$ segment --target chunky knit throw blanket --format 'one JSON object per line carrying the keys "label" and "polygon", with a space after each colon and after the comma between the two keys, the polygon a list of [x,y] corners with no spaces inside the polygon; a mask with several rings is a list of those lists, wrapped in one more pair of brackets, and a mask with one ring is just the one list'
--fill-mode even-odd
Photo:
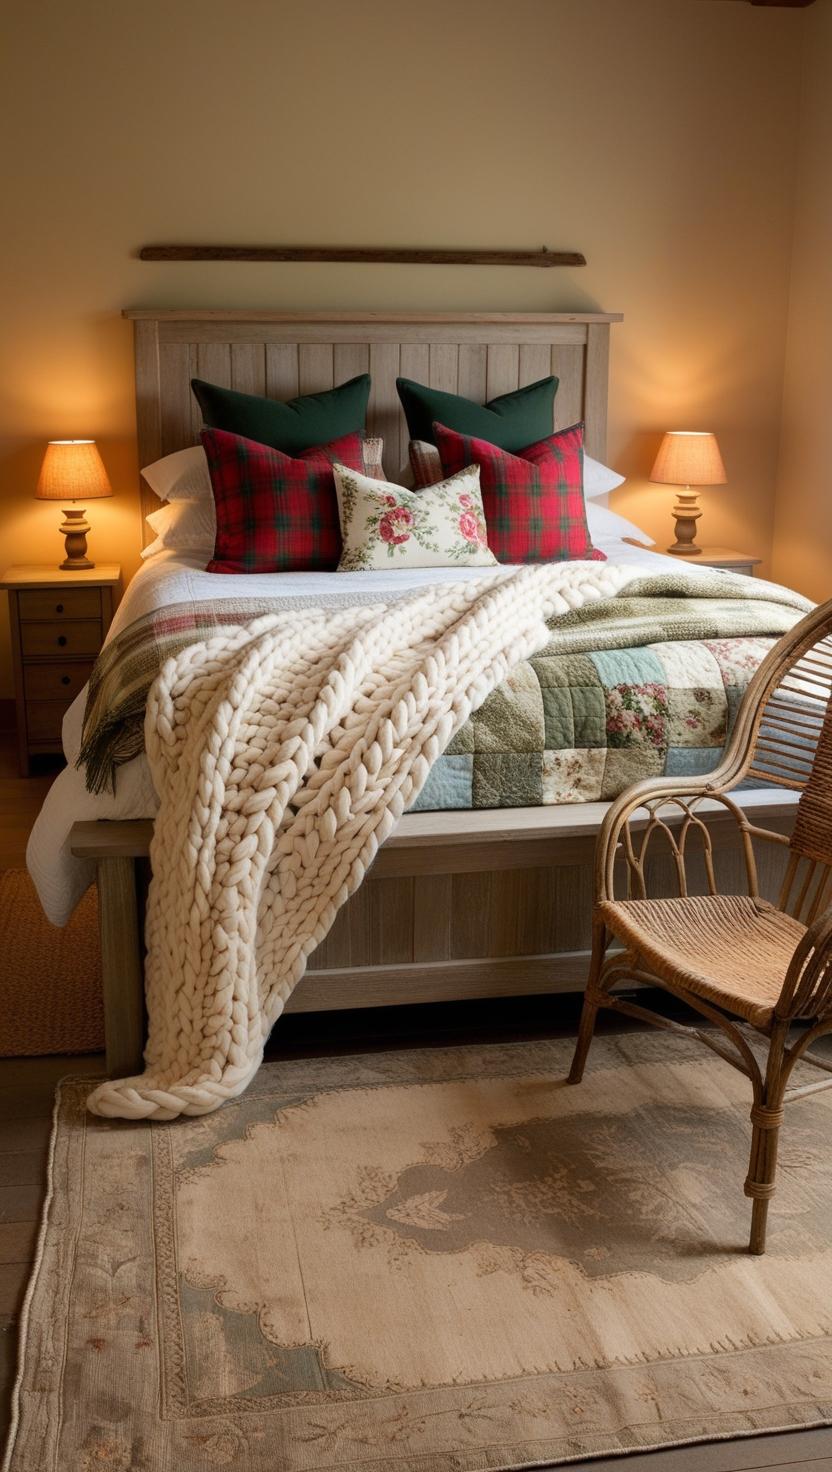
{"label": "chunky knit throw blanket", "polygon": [[166,662],[151,691],[144,734],[160,805],[151,847],[153,876],[148,903],[146,987],[150,1031],[142,1076],[105,1082],[89,1096],[89,1109],[104,1116],[163,1120],[208,1112],[244,1090],[258,1068],[269,1032],[342,904],[358,888],[375,855],[423,784],[432,763],[468,716],[518,663],[552,637],[545,621],[617,592],[634,577],[634,570],[608,563],[572,563],[524,568],[473,582],[438,587],[389,605],[279,613],[192,645]]}

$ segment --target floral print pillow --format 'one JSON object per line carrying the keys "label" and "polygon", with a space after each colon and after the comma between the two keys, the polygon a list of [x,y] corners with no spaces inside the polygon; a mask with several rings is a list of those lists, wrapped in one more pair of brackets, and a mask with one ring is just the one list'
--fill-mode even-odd
{"label": "floral print pillow", "polygon": [[497,561],[488,547],[479,481],[479,466],[470,466],[428,488],[412,491],[391,483],[374,479],[336,463],[333,468],[337,493],[343,545],[338,571],[375,570],[395,567],[494,566]]}

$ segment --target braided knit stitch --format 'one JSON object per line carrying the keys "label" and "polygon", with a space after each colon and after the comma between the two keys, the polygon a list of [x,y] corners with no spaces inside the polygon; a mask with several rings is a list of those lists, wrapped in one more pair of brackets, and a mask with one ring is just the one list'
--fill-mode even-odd
{"label": "braided knit stitch", "polygon": [[166,663],[151,690],[146,719],[147,751],[160,804],[151,845],[152,876],[146,925],[149,1037],[142,1076],[105,1082],[88,1097],[89,1110],[103,1116],[163,1120],[208,1112],[244,1090],[259,1066],[268,1033],[345,900],[358,888],[377,851],[424,785],[431,765],[470,714],[505,677],[508,670],[543,646],[549,637],[546,620],[619,591],[636,573],[606,562],[532,566],[466,583],[436,586],[417,596],[387,605],[278,613],[194,645]]}

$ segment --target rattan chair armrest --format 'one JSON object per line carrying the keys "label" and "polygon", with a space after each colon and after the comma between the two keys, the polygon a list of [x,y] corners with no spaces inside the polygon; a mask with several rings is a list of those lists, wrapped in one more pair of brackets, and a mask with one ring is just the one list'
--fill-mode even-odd
{"label": "rattan chair armrest", "polygon": [[775,1011],[778,1018],[785,1021],[799,1018],[819,1018],[832,1009],[832,904],[806,928],[806,930],[793,955]]}
{"label": "rattan chair armrest", "polygon": [[680,821],[696,800],[711,799],[721,804],[744,831],[747,826],[744,814],[725,794],[742,779],[743,770],[724,762],[711,773],[685,779],[677,777],[644,779],[628,788],[612,802],[602,823],[596,843],[594,878],[595,903],[614,898],[614,867],[623,831],[640,810],[644,810],[644,823],[649,823],[651,812],[669,807],[668,817],[672,820],[674,807]]}

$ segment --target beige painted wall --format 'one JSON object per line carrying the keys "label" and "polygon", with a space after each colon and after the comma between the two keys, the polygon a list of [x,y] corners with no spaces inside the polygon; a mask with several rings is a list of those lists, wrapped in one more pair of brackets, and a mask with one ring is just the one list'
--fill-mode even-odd
{"label": "beige painted wall", "polygon": [[774,571],[777,579],[794,584],[819,601],[832,597],[832,0],[820,0],[806,13],[805,56],[794,221],[794,236],[784,398],[782,448],[777,496]]}
{"label": "beige painted wall", "polygon": [[[782,372],[801,14],[702,0],[421,0],[417,8],[397,0],[32,0],[7,2],[0,80],[5,142],[11,144],[4,213],[0,309],[0,561],[59,559],[58,509],[30,499],[46,437],[92,435],[98,439],[118,495],[91,508],[94,555],[136,568],[139,537],[130,328],[118,318],[123,305],[623,310],[627,321],[614,331],[609,459],[635,478],[616,503],[665,542],[672,492],[643,483],[663,428],[713,428],[720,436],[731,485],[706,494],[706,537],[770,555]],[[132,255],[144,241],[177,240],[580,247],[590,263],[581,271],[141,264]],[[0,694],[9,693],[8,654],[0,649]]]}

